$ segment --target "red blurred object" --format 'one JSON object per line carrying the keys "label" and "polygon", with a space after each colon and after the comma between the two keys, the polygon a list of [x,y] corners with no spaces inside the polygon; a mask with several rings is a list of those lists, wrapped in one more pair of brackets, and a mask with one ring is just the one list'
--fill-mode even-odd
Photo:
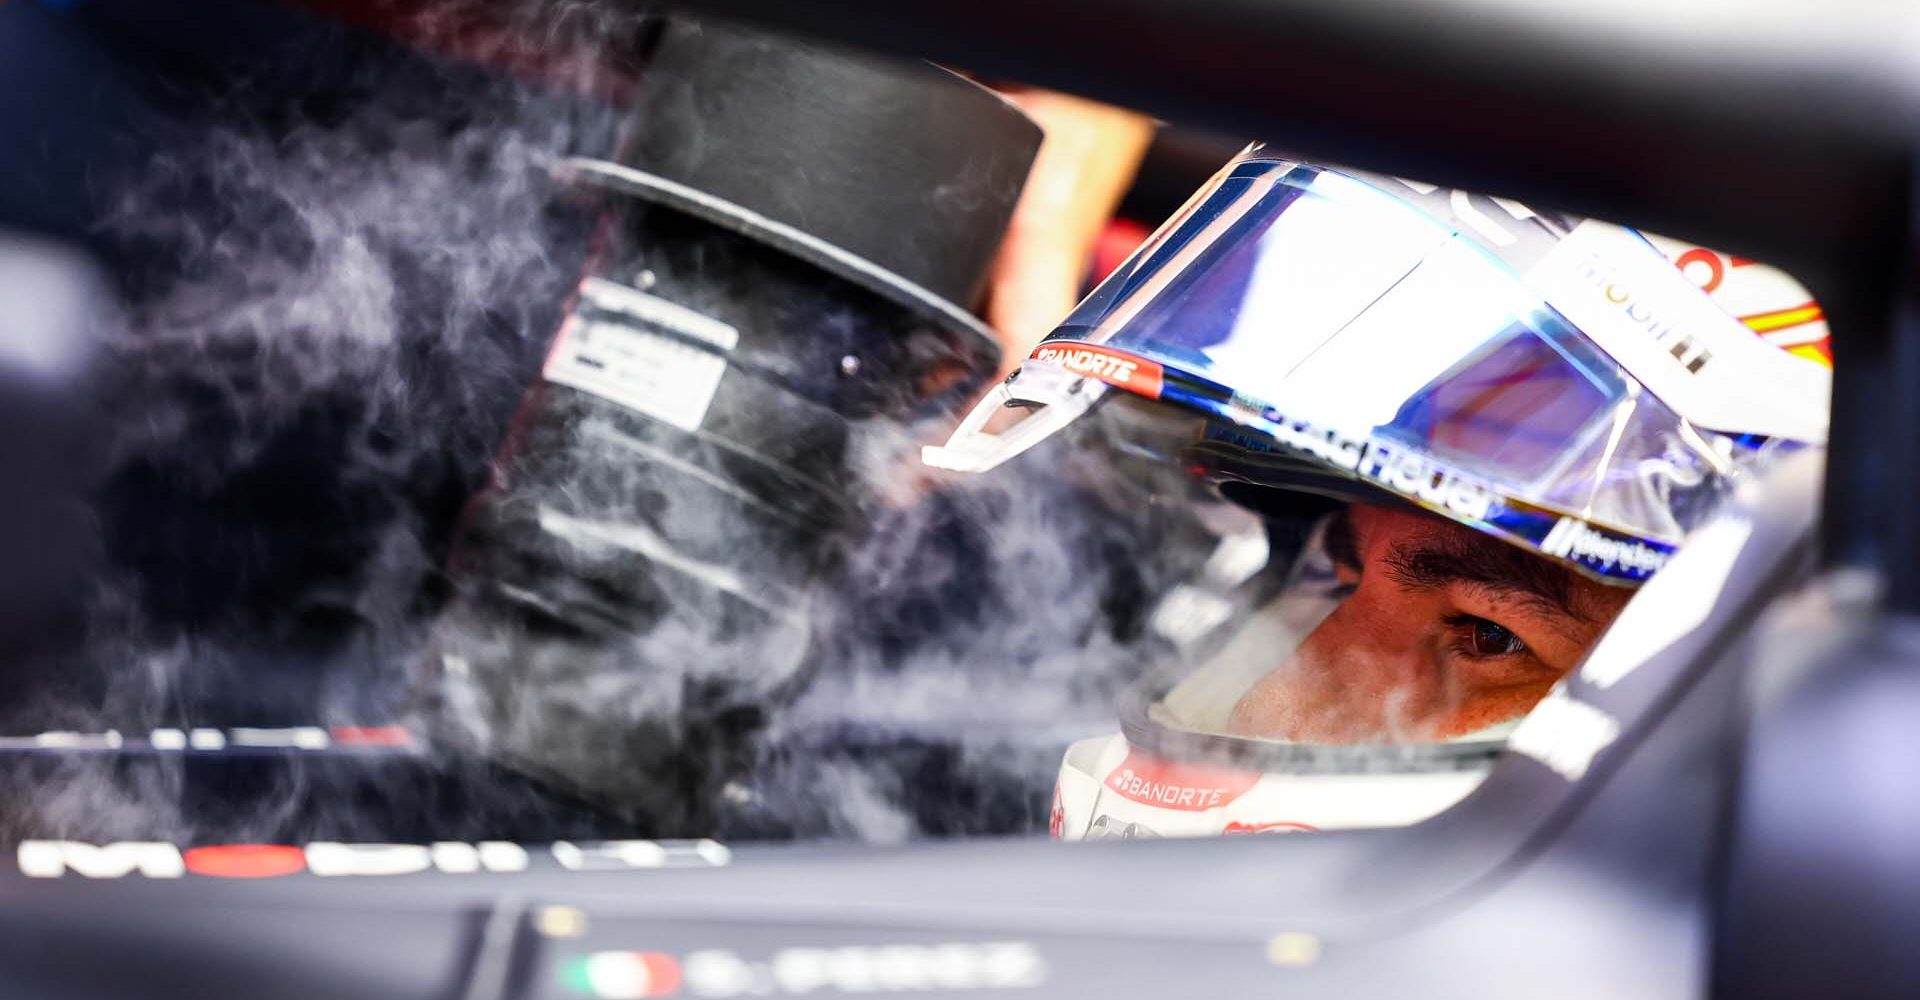
{"label": "red blurred object", "polygon": [[1111,220],[1096,242],[1090,267],[1088,283],[1089,287],[1102,281],[1123,263],[1147,238],[1152,233],[1148,226],[1136,220],[1128,218],[1116,218]]}
{"label": "red blurred object", "polygon": [[301,871],[306,867],[305,853],[297,846],[266,844],[234,844],[197,847],[183,851],[182,856],[186,870],[203,875],[225,878],[264,878],[288,875]]}

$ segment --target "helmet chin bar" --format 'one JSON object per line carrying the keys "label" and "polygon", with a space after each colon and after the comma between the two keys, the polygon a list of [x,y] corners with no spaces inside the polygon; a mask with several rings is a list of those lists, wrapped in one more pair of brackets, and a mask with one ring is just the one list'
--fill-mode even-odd
{"label": "helmet chin bar", "polygon": [[[1108,390],[1105,384],[1070,373],[1057,366],[1031,360],[995,387],[972,409],[944,446],[929,446],[922,449],[922,462],[929,467],[970,474],[984,473],[1021,454],[1082,416]],[[988,430],[989,424],[1013,409],[1024,409],[1029,413],[1004,431]]]}

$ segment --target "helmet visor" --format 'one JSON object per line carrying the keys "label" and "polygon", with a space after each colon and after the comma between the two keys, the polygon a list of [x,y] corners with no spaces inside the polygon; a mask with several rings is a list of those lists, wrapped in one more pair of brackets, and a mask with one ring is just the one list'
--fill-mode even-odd
{"label": "helmet visor", "polygon": [[[1689,425],[1530,289],[1507,262],[1382,188],[1343,173],[1257,156],[1235,161],[1083,303],[1034,353],[1022,380],[1091,379],[1218,418],[1214,437],[1224,477],[1264,485],[1300,486],[1303,472],[1384,491],[1567,562],[1592,576],[1632,584],[1653,573],[1703,512],[1739,445]],[[994,450],[964,439],[975,423],[932,462],[981,469]],[[1021,435],[1020,450],[1090,406],[1084,394]],[[1516,221],[1550,244],[1552,222],[1530,214]]]}

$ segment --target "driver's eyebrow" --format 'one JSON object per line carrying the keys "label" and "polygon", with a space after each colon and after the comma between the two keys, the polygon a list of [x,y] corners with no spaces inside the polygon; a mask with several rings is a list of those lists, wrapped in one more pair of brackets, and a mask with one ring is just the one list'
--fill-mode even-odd
{"label": "driver's eyebrow", "polygon": [[1573,572],[1499,540],[1474,533],[1440,530],[1426,538],[1395,543],[1385,559],[1387,570],[1398,583],[1410,589],[1435,590],[1454,584],[1468,584],[1486,588],[1533,607],[1539,614],[1590,624],[1597,620],[1576,606]]}

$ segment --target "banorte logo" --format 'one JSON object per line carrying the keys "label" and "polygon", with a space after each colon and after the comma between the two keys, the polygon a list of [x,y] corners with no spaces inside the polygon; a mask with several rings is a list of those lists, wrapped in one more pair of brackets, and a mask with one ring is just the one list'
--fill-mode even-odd
{"label": "banorte logo", "polygon": [[1158,363],[1099,345],[1067,342],[1040,345],[1033,353],[1030,360],[1057,365],[1072,373],[1093,378],[1151,399],[1157,399],[1163,390],[1164,370]]}
{"label": "banorte logo", "polygon": [[1147,754],[1135,749],[1106,779],[1105,786],[1125,798],[1138,803],[1186,812],[1199,812],[1230,804],[1257,784],[1261,777],[1260,773],[1228,769],[1175,764]]}

